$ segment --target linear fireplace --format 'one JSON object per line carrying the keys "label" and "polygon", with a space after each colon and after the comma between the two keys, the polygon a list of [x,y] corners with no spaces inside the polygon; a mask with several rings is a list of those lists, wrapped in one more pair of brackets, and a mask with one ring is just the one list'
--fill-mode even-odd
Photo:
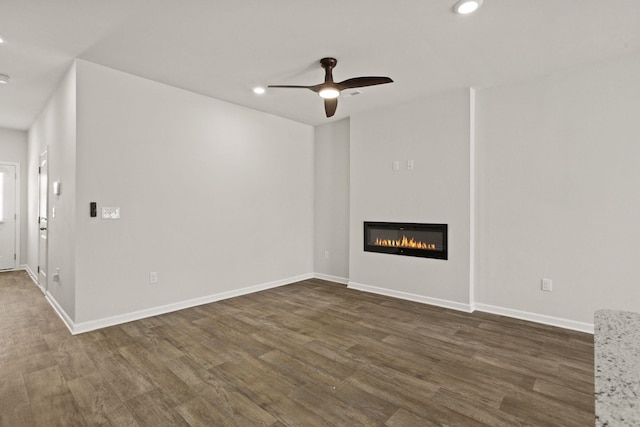
{"label": "linear fireplace", "polygon": [[441,259],[448,260],[447,239],[447,224],[394,223],[390,222],[364,222],[364,251],[401,255]]}

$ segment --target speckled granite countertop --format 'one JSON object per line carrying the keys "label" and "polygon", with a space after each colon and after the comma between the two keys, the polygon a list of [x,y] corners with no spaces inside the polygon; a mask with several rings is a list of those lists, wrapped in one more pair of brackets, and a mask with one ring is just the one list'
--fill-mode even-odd
{"label": "speckled granite countertop", "polygon": [[595,312],[594,327],[595,396],[596,426],[616,427],[621,426],[640,426],[640,313],[611,310],[600,310]]}

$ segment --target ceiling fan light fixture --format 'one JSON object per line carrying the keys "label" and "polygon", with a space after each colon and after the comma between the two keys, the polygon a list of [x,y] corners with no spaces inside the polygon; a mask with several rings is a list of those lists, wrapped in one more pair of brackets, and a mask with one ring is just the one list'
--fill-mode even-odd
{"label": "ceiling fan light fixture", "polygon": [[482,4],[484,0],[460,0],[455,4],[454,9],[456,13],[464,15],[472,13],[476,11]]}
{"label": "ceiling fan light fixture", "polygon": [[335,82],[333,78],[332,71],[337,64],[336,58],[325,57],[320,60],[320,64],[325,71],[325,78],[323,83],[315,85],[269,85],[268,88],[283,88],[306,89],[314,92],[324,99],[324,105],[326,117],[331,117],[335,114],[338,104],[338,98],[343,90],[351,90],[364,87],[392,83],[392,79],[388,77],[368,76],[356,77],[345,80],[341,82]]}
{"label": "ceiling fan light fixture", "polygon": [[318,92],[319,96],[325,99],[333,99],[337,98],[340,94],[339,90],[333,87],[328,87],[322,89]]}
{"label": "ceiling fan light fixture", "polygon": [[258,87],[254,87],[253,90],[254,93],[260,95],[265,93],[265,88],[260,86],[256,86]]}
{"label": "ceiling fan light fixture", "polygon": [[9,76],[4,74],[0,74],[0,84],[8,84],[9,80]]}

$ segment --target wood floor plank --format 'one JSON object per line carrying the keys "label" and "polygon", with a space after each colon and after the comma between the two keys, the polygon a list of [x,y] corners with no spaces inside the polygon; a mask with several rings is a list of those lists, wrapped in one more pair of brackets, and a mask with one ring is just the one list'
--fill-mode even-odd
{"label": "wood floor plank", "polygon": [[37,426],[30,404],[28,403],[21,403],[7,406],[2,405],[2,410],[0,413],[0,426]]}
{"label": "wood floor plank", "polygon": [[154,391],[159,391],[171,406],[176,406],[195,397],[194,391],[176,375],[169,368],[164,362],[153,353],[141,345],[135,344],[119,348],[120,352],[129,365],[131,366],[150,384]]}
{"label": "wood floor plank", "polygon": [[167,404],[164,394],[158,390],[153,391],[139,395],[126,401],[125,405],[129,411],[140,425],[159,426],[189,426],[189,424],[173,406]]}
{"label": "wood floor plank", "polygon": [[[216,417],[222,416],[229,420],[233,420],[233,425],[244,425],[248,426],[269,425],[274,424],[276,420],[274,416],[262,408],[232,386],[223,381],[215,381],[208,387],[201,390],[198,397],[205,401],[210,409],[209,416],[214,413]],[[190,407],[189,403],[180,405],[181,408]]]}
{"label": "wood floor plank", "polygon": [[325,426],[586,426],[594,423],[593,339],[590,335],[484,313],[465,313],[348,289],[344,285],[313,279],[75,336],[69,332],[25,272],[0,272],[0,426],[160,426]]}
{"label": "wood floor plank", "polygon": [[433,427],[437,427],[442,426],[442,424],[429,421],[414,414],[408,411],[403,408],[400,408],[387,421],[385,425],[389,427],[401,427],[412,426]]}
{"label": "wood floor plank", "polygon": [[502,427],[519,426],[524,425],[523,421],[515,416],[502,411],[497,407],[495,407],[491,404],[487,405],[485,402],[493,399],[484,399],[480,396],[463,395],[459,393],[450,391],[445,389],[441,389],[433,397],[433,403],[441,405],[448,408],[457,413],[461,414],[487,426],[496,427]]}
{"label": "wood floor plank", "polygon": [[[128,425],[136,425],[137,423],[131,414],[127,410],[122,408],[122,401],[111,393],[107,387],[103,384],[101,376],[95,373],[85,376],[76,378],[67,382],[69,388],[80,411],[89,425],[102,425],[107,426],[112,424],[111,420]],[[128,416],[126,422],[123,418],[123,412],[126,412]],[[112,417],[115,413],[118,417]]]}
{"label": "wood floor plank", "polygon": [[582,411],[572,406],[568,406],[554,399],[535,392],[522,391],[506,395],[500,408],[504,412],[525,420],[536,426],[549,426],[578,427],[591,426],[595,424],[595,416],[593,412],[589,411]]}
{"label": "wood floor plank", "polygon": [[[0,382],[0,408],[6,409],[11,408],[29,406],[29,399],[23,378],[23,374],[19,371],[13,371],[11,372],[7,372],[2,375]],[[0,410],[0,414],[4,413]]]}

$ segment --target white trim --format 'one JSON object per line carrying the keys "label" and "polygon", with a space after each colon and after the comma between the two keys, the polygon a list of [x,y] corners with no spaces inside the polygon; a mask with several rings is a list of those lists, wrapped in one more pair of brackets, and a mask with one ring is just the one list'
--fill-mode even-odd
{"label": "white trim", "polygon": [[319,273],[313,273],[313,277],[319,279],[338,283],[346,285],[349,283],[349,279],[337,276],[330,275]]}
{"label": "white trim", "polygon": [[[473,311],[471,305],[376,287],[349,281],[342,278],[317,273],[300,275],[285,279],[203,297],[167,305],[97,320],[75,324],[52,296],[44,291],[37,283],[36,276],[27,264],[24,268],[36,286],[43,291],[47,300],[68,328],[74,335],[102,328],[171,312],[226,299],[244,295],[285,285],[314,278],[345,284],[351,289],[383,295],[470,313]],[[475,310],[557,327],[593,334],[594,330],[594,324],[581,322],[480,303],[474,303]]]}
{"label": "white trim", "polygon": [[[40,207],[42,188],[42,184],[40,170],[41,169],[43,156],[45,158],[47,169],[47,183],[45,188],[46,208],[47,225],[51,217],[50,212],[49,185],[49,171],[48,144],[45,148],[39,155],[38,160],[38,168],[37,181],[38,187],[37,202],[38,200],[37,209],[38,224],[37,227],[37,241],[38,249],[37,262],[40,268],[42,259],[41,248],[41,234],[39,230],[40,226]],[[46,259],[44,263],[45,269],[43,274],[43,269],[39,269],[37,280],[38,285],[47,295],[48,291],[48,281],[46,273],[49,267],[48,262],[48,251],[49,243],[47,230],[47,237],[45,237],[45,252],[44,256]],[[44,282],[42,285],[40,279],[41,275],[45,275],[42,281]]]}
{"label": "white trim", "polygon": [[[313,274],[309,273],[288,278],[230,291],[223,292],[206,296],[161,306],[94,320],[77,323],[73,322],[59,305],[51,303],[52,305],[74,335],[120,324],[155,316],[214,302],[261,291],[313,278]],[[52,297],[50,302],[56,301]]]}
{"label": "white trim", "polygon": [[348,288],[392,297],[442,307],[469,313],[472,312],[470,304],[435,298],[419,295],[397,291],[389,289],[376,287],[349,281],[348,284]]}
{"label": "white trim", "polygon": [[37,285],[38,285],[37,281],[37,277],[33,271],[31,269],[29,265],[25,264],[20,266],[20,269],[25,270],[28,274],[32,281]]}
{"label": "white trim", "polygon": [[533,322],[547,325],[593,334],[594,330],[594,324],[581,322],[534,313],[490,305],[480,303],[476,303],[475,306],[476,310],[480,311],[514,318]]}
{"label": "white trim", "polygon": [[45,291],[45,297],[54,310],[55,311],[72,334],[75,334],[74,330],[75,326],[74,323],[63,308],[59,305],[56,299],[47,291]]}

